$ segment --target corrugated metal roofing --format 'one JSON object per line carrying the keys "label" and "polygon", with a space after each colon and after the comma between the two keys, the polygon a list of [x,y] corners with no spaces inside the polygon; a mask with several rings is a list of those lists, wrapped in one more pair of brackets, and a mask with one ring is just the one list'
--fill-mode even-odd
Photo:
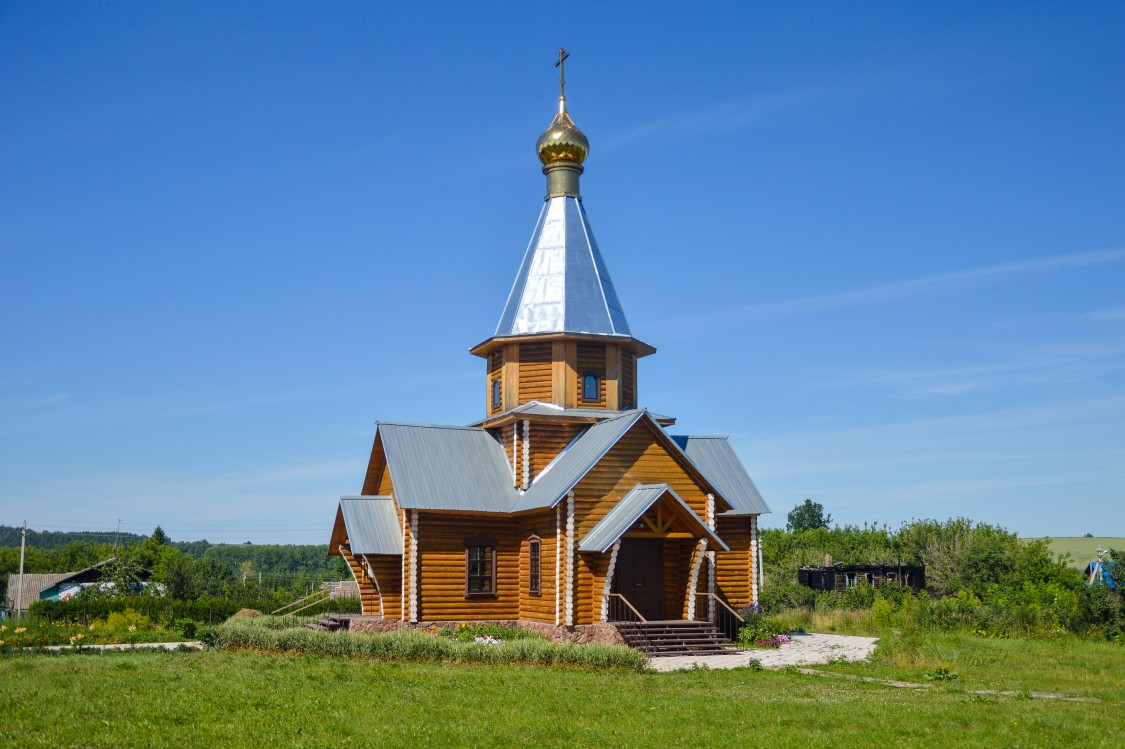
{"label": "corrugated metal roofing", "polygon": [[590,333],[608,335],[631,335],[624,313],[581,202],[573,196],[555,196],[545,202],[495,333],[496,337],[552,332]]}
{"label": "corrugated metal roofing", "polygon": [[517,496],[510,467],[502,447],[487,431],[479,428],[378,422],[377,432],[381,437],[398,505],[405,509],[455,510],[493,512],[509,512]]}
{"label": "corrugated metal roofing", "polygon": [[[629,411],[588,408],[566,408],[550,403],[533,400],[508,410],[473,423],[469,426],[478,426],[486,422],[493,422],[506,416],[520,414],[577,417],[591,417],[601,419],[613,418],[624,414]],[[648,411],[649,416],[658,422],[675,421],[674,417],[667,416]]]}
{"label": "corrugated metal roofing", "polygon": [[619,416],[594,424],[579,435],[544,468],[525,492],[515,501],[511,511],[518,512],[527,510],[554,507],[634,424],[645,414],[644,410],[627,411]]}
{"label": "corrugated metal roofing", "polygon": [[19,589],[21,576],[17,574],[9,574],[7,588],[7,600],[5,608],[9,610],[15,610],[18,601],[25,610],[31,602],[39,600],[39,596],[42,591],[77,574],[72,572],[64,573],[39,573],[23,575],[23,591],[21,600]]}
{"label": "corrugated metal roofing", "polygon": [[340,506],[352,554],[382,554],[403,555],[404,543],[397,510],[393,499],[388,496],[346,496],[340,498]]}
{"label": "corrugated metal roofing", "polygon": [[698,469],[734,507],[724,515],[767,514],[771,511],[726,437],[673,436],[672,438],[681,448]]}
{"label": "corrugated metal roofing", "polygon": [[637,484],[580,542],[578,550],[603,553],[608,549],[646,512],[663,496],[668,495],[676,502],[702,534],[725,550],[730,548],[691,509],[667,484],[659,484],[651,485]]}

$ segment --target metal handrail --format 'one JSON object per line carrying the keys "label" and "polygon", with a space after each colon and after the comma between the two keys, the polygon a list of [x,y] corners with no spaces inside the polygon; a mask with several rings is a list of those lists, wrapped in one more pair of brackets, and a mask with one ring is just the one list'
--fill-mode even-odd
{"label": "metal handrail", "polygon": [[648,620],[622,595],[618,593],[610,593],[609,598],[618,598],[624,603],[642,623],[648,623]]}
{"label": "metal handrail", "polygon": [[739,620],[742,621],[742,615],[732,607],[724,600],[716,594],[707,592],[702,593],[697,593],[697,595],[702,596],[711,597],[719,603],[729,612]]}
{"label": "metal handrail", "polygon": [[302,597],[281,607],[270,612],[270,615],[276,615],[289,608],[307,601],[315,596],[322,595],[323,591],[322,590]]}
{"label": "metal handrail", "polygon": [[[332,592],[329,590],[322,590],[321,592],[297,601],[290,605],[304,601],[308,601],[311,599],[315,599],[298,609],[288,612],[288,615],[292,615],[328,600],[332,599]],[[276,614],[278,612],[272,612]],[[281,611],[282,609],[277,610]]]}

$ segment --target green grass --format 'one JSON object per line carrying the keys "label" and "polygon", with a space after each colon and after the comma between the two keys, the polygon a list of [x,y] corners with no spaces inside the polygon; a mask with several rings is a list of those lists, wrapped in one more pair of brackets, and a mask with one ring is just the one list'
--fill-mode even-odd
{"label": "green grass", "polygon": [[[1124,737],[1120,718],[1125,691],[1125,649],[1101,643],[1001,641],[958,635],[914,644],[895,638],[873,664],[831,665],[825,669],[922,681],[922,672],[943,663],[961,677],[921,692],[785,672],[696,671],[667,674],[614,670],[433,663],[387,663],[371,659],[282,656],[241,652],[161,653],[141,652],[101,655],[15,655],[0,658],[0,746],[174,747],[549,746],[849,747],[1120,746]],[[1103,699],[1097,704],[969,696],[965,688],[1061,691]]]}
{"label": "green grass", "polygon": [[1059,556],[1069,552],[1071,556],[1071,565],[1079,569],[1084,569],[1088,563],[1096,559],[1096,549],[1099,545],[1104,549],[1115,549],[1125,551],[1125,538],[1119,537],[1095,537],[1091,538],[1073,537],[1050,537],[1048,539],[1052,551]]}
{"label": "green grass", "polygon": [[1021,692],[1054,692],[1099,699],[1120,706],[1125,703],[1125,647],[1108,642],[1065,637],[1056,640],[1004,639],[989,639],[962,633],[930,632],[919,634],[893,634],[883,640],[870,662],[825,665],[823,670],[907,681],[923,682],[926,674],[945,667],[959,675],[947,688],[957,690],[1011,690]]}

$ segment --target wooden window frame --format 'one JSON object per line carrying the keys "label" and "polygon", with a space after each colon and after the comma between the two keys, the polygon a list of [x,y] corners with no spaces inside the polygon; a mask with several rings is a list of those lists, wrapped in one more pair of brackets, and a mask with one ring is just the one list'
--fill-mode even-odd
{"label": "wooden window frame", "polygon": [[[601,379],[596,372],[590,371],[582,373],[581,384],[581,400],[584,402],[599,402],[602,400],[601,395]],[[587,397],[587,389],[586,387],[587,379],[592,377],[594,380],[594,386],[595,394],[593,398]]]}
{"label": "wooden window frame", "polygon": [[533,535],[528,538],[529,562],[528,595],[539,597],[542,595],[542,539],[537,535]]}
{"label": "wooden window frame", "polygon": [[500,376],[495,376],[491,379],[490,388],[490,401],[492,409],[497,409],[501,407],[502,403],[502,384]]}
{"label": "wooden window frame", "polygon": [[[497,570],[497,553],[495,540],[489,537],[478,537],[465,540],[465,598],[493,598],[497,596],[496,588]],[[471,552],[473,548],[487,549],[489,554],[490,574],[487,578],[481,575],[471,576]],[[470,586],[471,580],[475,577],[481,579],[488,579],[490,589],[473,591]]]}

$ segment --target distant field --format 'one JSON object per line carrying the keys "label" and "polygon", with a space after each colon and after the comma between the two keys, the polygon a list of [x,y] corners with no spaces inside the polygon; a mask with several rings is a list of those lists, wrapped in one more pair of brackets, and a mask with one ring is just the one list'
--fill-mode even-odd
{"label": "distant field", "polygon": [[1125,538],[1119,537],[1095,537],[1091,538],[1073,537],[1049,537],[1049,541],[1053,552],[1059,555],[1069,552],[1072,558],[1071,562],[1074,567],[1084,569],[1088,563],[1096,558],[1096,549],[1099,545],[1104,549],[1110,549],[1125,550]]}

